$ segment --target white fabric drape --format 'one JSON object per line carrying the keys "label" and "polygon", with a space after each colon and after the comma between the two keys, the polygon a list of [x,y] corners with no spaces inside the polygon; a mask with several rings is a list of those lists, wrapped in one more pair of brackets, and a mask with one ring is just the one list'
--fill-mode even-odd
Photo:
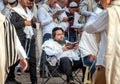
{"label": "white fabric drape", "polygon": [[106,78],[107,84],[119,84],[120,82],[120,63],[119,65],[120,61],[120,11],[119,13],[120,9],[120,0],[115,0],[115,2],[114,0],[108,8],[107,7],[108,13],[108,19],[109,17],[108,26],[108,30],[107,41],[108,39],[107,43],[106,58]]}

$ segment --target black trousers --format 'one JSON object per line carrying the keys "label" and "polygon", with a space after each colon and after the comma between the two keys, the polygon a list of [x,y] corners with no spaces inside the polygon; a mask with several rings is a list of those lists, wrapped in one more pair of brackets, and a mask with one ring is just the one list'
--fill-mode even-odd
{"label": "black trousers", "polygon": [[35,39],[32,39],[31,42],[30,50],[28,56],[29,59],[28,60],[29,67],[30,79],[32,83],[32,84],[37,83],[37,76],[36,63],[36,57],[35,44]]}
{"label": "black trousers", "polygon": [[[30,79],[32,83],[32,84],[37,83],[37,77],[36,64],[36,59],[35,46],[35,39],[32,39],[31,41],[30,50],[28,56],[29,60],[28,58],[29,71],[30,75]],[[18,62],[10,67],[10,72],[8,74],[7,80],[10,80],[15,79],[15,73],[14,75],[15,67],[19,64],[19,60]],[[24,48],[25,48],[25,46],[26,40],[20,40],[21,43]]]}
{"label": "black trousers", "polygon": [[15,79],[15,73],[14,75],[15,67],[19,64],[20,60],[18,60],[15,64],[9,67],[10,71],[9,70],[8,76],[6,80],[7,81],[13,81],[11,80]]}
{"label": "black trousers", "polygon": [[64,73],[65,73],[67,77],[67,81],[71,80],[69,79],[73,80],[72,70],[73,71],[78,69],[78,68],[82,69],[83,73],[83,78],[84,80],[85,68],[83,65],[81,58],[80,59],[76,61],[77,60],[73,60],[73,64],[71,61],[68,57],[63,57],[65,58],[61,58],[60,61],[60,69],[62,69]]}

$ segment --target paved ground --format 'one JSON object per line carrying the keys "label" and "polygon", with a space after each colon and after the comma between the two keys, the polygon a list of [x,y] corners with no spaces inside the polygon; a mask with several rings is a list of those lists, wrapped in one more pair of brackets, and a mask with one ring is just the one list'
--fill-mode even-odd
{"label": "paved ground", "polygon": [[[24,72],[20,75],[16,75],[16,79],[22,82],[22,84],[31,84],[30,79],[29,73],[24,73]],[[47,84],[63,84],[63,80],[59,79],[61,78],[55,77],[51,79],[50,79]],[[37,71],[37,74],[38,84],[42,84],[42,78],[40,78],[39,71]],[[81,71],[79,74],[80,80],[81,78]],[[38,55],[37,58],[37,64],[39,60],[38,61],[39,57]],[[65,79],[65,75],[63,75],[64,80]],[[81,84],[77,82],[76,82],[76,84]],[[64,84],[66,84],[65,82]]]}
{"label": "paved ground", "polygon": [[[16,79],[22,82],[22,84],[31,84],[30,80],[29,76],[30,78],[29,73],[24,73],[24,72],[20,75],[16,75]],[[63,81],[63,80],[58,77],[53,77],[55,78],[50,79],[48,83],[46,84],[63,84]],[[38,80],[38,84],[42,84],[42,78],[40,78],[39,72],[37,75]],[[65,75],[61,76],[65,79]],[[79,73],[80,78],[81,77],[81,73]],[[79,83],[75,82],[77,83],[75,84],[81,84]],[[64,83],[65,84],[66,84],[66,82]]]}
{"label": "paved ground", "polygon": [[[31,84],[30,80],[29,75],[28,73],[24,73],[20,76],[17,75],[16,77],[20,82],[21,80],[22,84]],[[63,81],[59,78],[54,78],[50,80],[47,84],[62,84]],[[42,80],[39,75],[37,76],[38,80],[38,84],[41,84],[42,82]]]}

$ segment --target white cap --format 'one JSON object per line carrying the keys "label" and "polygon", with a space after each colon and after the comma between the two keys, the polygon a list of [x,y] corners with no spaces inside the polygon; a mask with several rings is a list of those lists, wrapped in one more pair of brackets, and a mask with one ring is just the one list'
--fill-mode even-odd
{"label": "white cap", "polygon": [[69,5],[69,7],[78,7],[78,4],[76,2],[72,1]]}
{"label": "white cap", "polygon": [[17,0],[8,0],[8,3],[12,3],[16,1]]}

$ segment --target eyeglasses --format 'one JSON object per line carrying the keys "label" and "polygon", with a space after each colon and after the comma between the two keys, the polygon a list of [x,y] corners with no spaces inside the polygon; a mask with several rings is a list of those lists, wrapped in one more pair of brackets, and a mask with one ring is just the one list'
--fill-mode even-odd
{"label": "eyeglasses", "polygon": [[60,33],[62,34],[55,34],[58,35],[64,35],[64,33]]}
{"label": "eyeglasses", "polygon": [[28,1],[33,2],[35,0],[30,0]]}

